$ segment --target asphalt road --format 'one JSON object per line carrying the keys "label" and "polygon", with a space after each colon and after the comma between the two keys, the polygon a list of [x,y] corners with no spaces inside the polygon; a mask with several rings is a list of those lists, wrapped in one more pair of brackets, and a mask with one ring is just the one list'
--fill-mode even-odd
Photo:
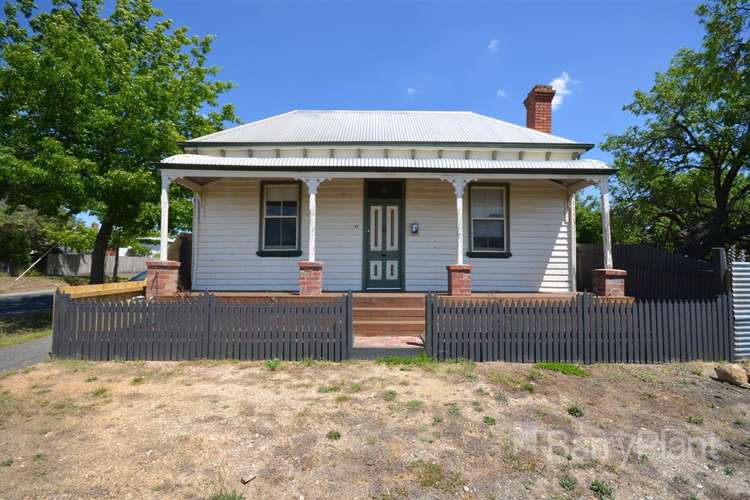
{"label": "asphalt road", "polygon": [[49,354],[51,350],[52,336],[34,340],[17,345],[0,349],[0,372],[9,370],[13,370],[36,364],[49,358]]}
{"label": "asphalt road", "polygon": [[[38,339],[14,346],[4,348],[0,348],[0,371],[12,370],[32,365],[47,359],[51,350],[51,336],[46,338]],[[0,295],[0,316],[51,310],[54,296],[52,291],[38,291],[36,292],[29,292]]]}
{"label": "asphalt road", "polygon": [[48,291],[26,292],[21,293],[5,294],[0,295],[0,315],[8,314],[27,313],[52,309],[53,297],[53,291]]}

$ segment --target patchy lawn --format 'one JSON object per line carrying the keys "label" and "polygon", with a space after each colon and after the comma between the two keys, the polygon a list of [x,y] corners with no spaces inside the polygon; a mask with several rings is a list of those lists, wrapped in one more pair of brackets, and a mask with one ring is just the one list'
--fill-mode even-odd
{"label": "patchy lawn", "polygon": [[71,361],[50,362],[0,378],[0,481],[3,497],[207,498],[220,492],[254,498],[346,498],[457,497],[476,498],[615,498],[648,497],[746,498],[750,487],[750,391],[711,380],[711,364],[696,363],[655,366],[596,365],[587,368],[587,376],[565,375],[577,370],[526,365],[422,362],[404,366],[395,359],[390,364],[366,362],[327,363],[133,362],[90,363]]}
{"label": "patchy lawn", "polygon": [[51,323],[52,319],[52,311],[44,311],[25,314],[13,314],[0,316],[0,348],[6,347],[22,343],[27,341],[50,336],[52,333]]}

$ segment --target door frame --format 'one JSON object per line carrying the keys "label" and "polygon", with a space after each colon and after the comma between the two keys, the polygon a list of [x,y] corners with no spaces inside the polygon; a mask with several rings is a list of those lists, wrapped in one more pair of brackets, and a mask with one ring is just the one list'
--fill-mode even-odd
{"label": "door frame", "polygon": [[[364,179],[363,186],[363,242],[362,249],[363,253],[362,264],[362,291],[368,291],[397,292],[405,290],[405,258],[406,236],[405,213],[406,183],[404,179]],[[399,207],[399,222],[400,228],[399,235],[400,239],[399,250],[399,284],[398,288],[367,288],[369,268],[369,259],[368,255],[370,238],[368,230],[370,226],[370,203],[371,199],[367,196],[368,191],[367,187],[369,182],[383,182],[381,181],[396,182],[400,182],[402,186],[402,197],[397,201],[392,199],[388,200],[372,199],[377,202],[381,200],[383,205],[392,205],[397,204]]]}

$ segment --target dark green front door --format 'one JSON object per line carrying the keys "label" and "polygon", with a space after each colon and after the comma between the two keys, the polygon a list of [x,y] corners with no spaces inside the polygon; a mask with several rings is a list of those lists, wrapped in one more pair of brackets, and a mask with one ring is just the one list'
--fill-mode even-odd
{"label": "dark green front door", "polygon": [[403,259],[404,239],[403,222],[404,218],[403,209],[403,201],[404,185],[403,181],[366,181],[365,188],[364,277],[365,289],[372,290],[403,290]]}

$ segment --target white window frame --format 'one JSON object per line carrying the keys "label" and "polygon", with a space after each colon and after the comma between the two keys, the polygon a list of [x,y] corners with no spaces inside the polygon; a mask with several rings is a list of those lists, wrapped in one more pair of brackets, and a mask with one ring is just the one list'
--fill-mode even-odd
{"label": "white window frame", "polygon": [[[300,184],[297,182],[268,182],[263,184],[261,192],[261,226],[260,230],[261,236],[261,250],[265,252],[279,252],[300,251],[300,245],[301,201]],[[267,215],[266,210],[267,192],[269,188],[278,187],[280,186],[291,186],[295,188],[297,195],[297,208],[295,216],[275,215]],[[266,218],[279,219],[295,219],[296,223],[295,230],[295,246],[274,246],[268,247],[266,244]]]}
{"label": "white window frame", "polygon": [[[508,189],[507,185],[495,184],[475,184],[473,183],[469,185],[469,211],[470,233],[470,252],[474,253],[495,254],[508,253],[508,222],[509,216],[508,212],[509,208],[508,193]],[[503,233],[503,248],[499,249],[475,249],[474,244],[474,221],[502,221]],[[502,193],[502,217],[474,217],[474,213],[472,201],[472,195],[474,190],[500,190]]]}

